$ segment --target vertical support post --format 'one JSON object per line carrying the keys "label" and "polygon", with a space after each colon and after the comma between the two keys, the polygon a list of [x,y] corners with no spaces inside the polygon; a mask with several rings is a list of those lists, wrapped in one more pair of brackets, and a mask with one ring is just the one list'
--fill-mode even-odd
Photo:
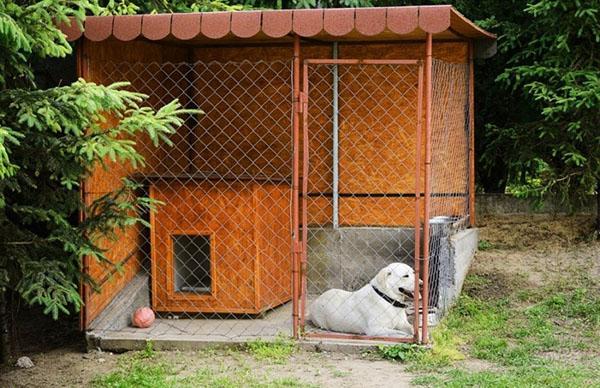
{"label": "vertical support post", "polygon": [[[88,77],[88,63],[85,55],[84,44],[85,39],[83,37],[77,41],[76,56],[76,65],[77,77],[87,79]],[[83,331],[87,328],[88,287],[82,279],[80,282],[79,289],[81,300],[84,302],[79,315],[79,322],[80,330]],[[80,199],[82,208],[79,209],[78,219],[81,224],[85,219],[85,214],[84,207],[86,203],[85,188],[85,180],[80,180]],[[85,255],[82,259],[82,273],[87,275],[89,272],[89,257]]]}
{"label": "vertical support post", "polygon": [[415,318],[413,322],[414,341],[419,342],[419,322],[418,318],[419,308],[419,295],[420,264],[421,224],[420,202],[422,190],[421,179],[421,174],[422,162],[421,158],[422,142],[422,130],[423,112],[422,108],[423,100],[423,66],[419,63],[418,75],[417,110],[416,147],[415,152],[415,206],[414,237],[414,269],[415,273],[414,298],[414,304]]}
{"label": "vertical support post", "polygon": [[[332,84],[333,94],[332,98],[333,112],[333,132],[332,136],[333,140],[332,151],[332,171],[333,175],[332,180],[332,213],[333,228],[336,229],[339,227],[339,91],[338,64],[333,64],[333,80]],[[338,42],[333,42],[333,51],[332,56],[334,60],[338,59]]]}
{"label": "vertical support post", "polygon": [[308,66],[305,62],[303,66],[303,82],[301,95],[302,113],[302,153],[303,157],[302,164],[302,240],[301,267],[300,273],[301,279],[301,293],[302,299],[300,315],[300,327],[304,331],[305,317],[305,309],[307,300],[307,260],[308,220],[308,186],[309,164],[309,144],[308,121],[308,90],[309,86],[308,77]]}
{"label": "vertical support post", "polygon": [[422,343],[428,343],[428,319],[429,287],[429,257],[430,251],[429,246],[430,228],[429,221],[430,217],[431,195],[431,161],[432,157],[431,153],[432,115],[432,34],[427,32],[425,50],[425,135],[426,139],[425,158],[425,181],[424,206],[423,247],[423,291],[422,312]]}
{"label": "vertical support post", "polygon": [[292,178],[292,261],[292,307],[293,334],[294,338],[299,338],[298,324],[299,312],[299,283],[300,279],[299,272],[300,234],[299,219],[299,161],[300,135],[299,131],[300,119],[300,41],[299,35],[295,35],[293,46],[293,108],[292,131],[293,143]]}
{"label": "vertical support post", "polygon": [[469,116],[468,121],[469,129],[468,133],[469,137],[469,181],[469,202],[468,206],[469,214],[469,222],[471,227],[474,227],[476,222],[475,193],[475,139],[474,96],[474,51],[473,42],[469,41],[469,67],[468,90],[468,106]]}

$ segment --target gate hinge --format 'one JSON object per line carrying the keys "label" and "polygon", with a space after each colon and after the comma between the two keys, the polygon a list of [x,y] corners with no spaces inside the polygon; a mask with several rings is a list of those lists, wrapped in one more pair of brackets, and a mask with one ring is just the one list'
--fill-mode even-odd
{"label": "gate hinge", "polygon": [[294,102],[294,111],[298,113],[304,113],[306,108],[307,108],[308,102],[308,97],[306,93],[302,92],[300,92],[298,97]]}
{"label": "gate hinge", "polygon": [[302,242],[298,241],[296,241],[295,243],[294,241],[294,246],[293,253],[302,253],[303,251],[303,246]]}

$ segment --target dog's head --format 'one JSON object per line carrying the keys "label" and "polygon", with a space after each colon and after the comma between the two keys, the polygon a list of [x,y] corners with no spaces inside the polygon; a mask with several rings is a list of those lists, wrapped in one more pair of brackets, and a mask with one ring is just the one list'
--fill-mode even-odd
{"label": "dog's head", "polygon": [[[409,266],[403,263],[392,263],[381,270],[371,282],[378,289],[387,295],[397,300],[403,300],[407,298],[413,298],[415,287],[415,277],[414,270]],[[418,284],[422,284],[421,279]]]}

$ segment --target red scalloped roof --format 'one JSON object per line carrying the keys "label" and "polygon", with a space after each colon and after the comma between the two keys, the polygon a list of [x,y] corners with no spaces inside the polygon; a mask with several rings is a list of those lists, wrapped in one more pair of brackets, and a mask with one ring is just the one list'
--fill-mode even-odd
{"label": "red scalloped roof", "polygon": [[292,34],[296,34],[302,37],[333,40],[341,38],[357,40],[391,39],[403,36],[418,38],[425,33],[437,34],[443,37],[459,37],[477,39],[495,40],[494,35],[478,27],[449,5],[421,6],[366,8],[290,10],[269,10],[201,13],[141,15],[123,16],[91,16],[86,19],[83,33],[73,22],[71,26],[60,26],[70,42],[76,40],[83,36],[92,41],[100,41],[113,37],[122,41],[127,41],[140,38],[154,41],[163,39],[180,40],[259,39],[263,40],[279,39]]}

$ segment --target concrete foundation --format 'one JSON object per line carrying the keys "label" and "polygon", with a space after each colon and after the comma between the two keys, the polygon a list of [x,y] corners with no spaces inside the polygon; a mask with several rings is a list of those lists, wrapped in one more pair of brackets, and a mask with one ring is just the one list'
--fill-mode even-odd
{"label": "concrete foundation", "polygon": [[447,257],[448,262],[440,266],[438,285],[439,295],[437,303],[438,312],[438,316],[443,316],[456,301],[461,291],[466,276],[477,249],[478,241],[478,229],[466,229],[449,236],[447,246],[448,252],[440,257]]}
{"label": "concrete foundation", "polygon": [[[140,349],[151,339],[157,349],[198,349],[210,346],[236,346],[258,338],[269,340],[281,335],[288,336],[292,335],[291,302],[276,308],[255,319],[220,318],[208,319],[172,319],[158,318],[150,329],[138,329],[130,326],[131,315],[138,307],[150,305],[149,276],[140,274],[133,279],[92,323],[86,337],[89,347],[117,351]],[[389,263],[397,261],[412,264],[414,253],[414,230],[410,228],[314,228],[309,231],[308,294],[313,297],[332,287],[353,290],[363,286],[382,268]],[[437,251],[430,267],[431,271],[430,282],[435,291],[431,303],[438,318],[446,312],[458,297],[477,246],[478,234],[476,228],[454,232],[451,228],[437,231],[433,227],[432,232],[440,240],[436,242]],[[302,347],[346,351],[357,351],[378,344],[364,341],[322,341],[310,340],[299,343]],[[431,325],[437,322],[429,314]],[[307,327],[311,332],[319,329]]]}
{"label": "concrete foundation", "polygon": [[393,262],[403,262],[412,266],[414,258],[414,230],[410,228],[347,227],[335,229],[331,228],[310,228],[308,234],[308,294],[319,294],[331,288],[337,288],[353,291],[359,289],[371,280],[386,265]]}

